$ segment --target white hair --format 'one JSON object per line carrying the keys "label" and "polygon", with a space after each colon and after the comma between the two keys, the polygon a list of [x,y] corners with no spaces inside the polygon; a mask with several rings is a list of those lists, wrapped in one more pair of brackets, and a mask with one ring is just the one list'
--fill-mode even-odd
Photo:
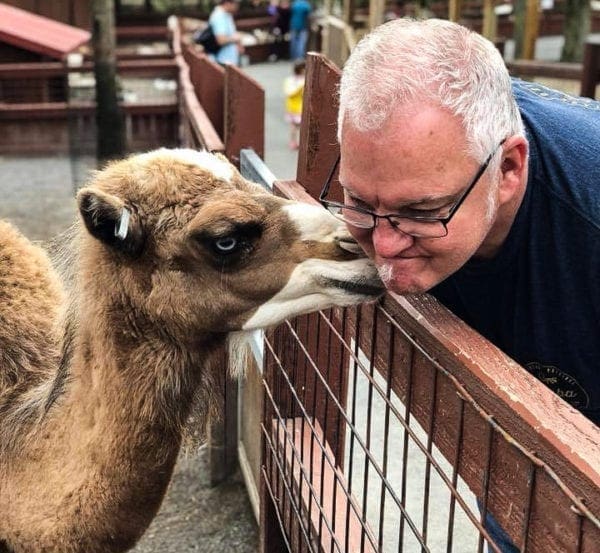
{"label": "white hair", "polygon": [[[447,109],[461,120],[465,129],[467,153],[482,162],[505,137],[517,134],[524,136],[524,127],[512,93],[510,77],[500,54],[491,42],[466,28],[451,22],[435,19],[419,21],[404,18],[391,21],[378,27],[358,43],[344,67],[339,92],[338,136],[341,140],[342,125],[349,124],[360,132],[375,131],[382,128],[398,108],[419,102],[429,102]],[[499,157],[490,166],[491,171],[497,168]]]}

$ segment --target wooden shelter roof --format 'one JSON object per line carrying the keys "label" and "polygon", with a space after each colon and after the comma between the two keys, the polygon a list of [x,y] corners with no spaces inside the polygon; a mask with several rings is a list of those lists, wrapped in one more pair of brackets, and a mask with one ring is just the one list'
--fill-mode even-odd
{"label": "wooden shelter roof", "polygon": [[13,46],[41,54],[56,59],[63,59],[66,55],[90,40],[91,35],[88,31],[47,18],[0,2],[0,41],[5,42]]}

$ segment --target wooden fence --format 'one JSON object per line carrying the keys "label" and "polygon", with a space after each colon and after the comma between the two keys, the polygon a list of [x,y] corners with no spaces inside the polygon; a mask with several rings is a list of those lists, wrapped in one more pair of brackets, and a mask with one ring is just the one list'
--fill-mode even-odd
{"label": "wooden fence", "polygon": [[196,50],[195,45],[186,43],[182,39],[180,25],[174,24],[172,30],[172,42],[175,59],[180,71],[180,108],[182,112],[181,123],[184,128],[181,138],[181,144],[193,147],[200,146],[207,150],[223,152],[234,164],[239,165],[239,153],[242,148],[252,148],[262,157],[264,153],[264,91],[261,86],[236,67],[229,65],[223,67],[217,64],[202,52]]}
{"label": "wooden fence", "polygon": [[[3,132],[0,136],[0,154],[69,154],[72,146],[72,131],[77,130],[81,148],[81,141],[89,141],[88,150],[94,152],[94,136],[95,106],[93,98],[93,81],[89,82],[92,70],[91,61],[77,67],[69,67],[59,62],[0,64],[0,116]],[[125,120],[126,142],[129,151],[138,151],[163,146],[176,146],[178,114],[176,98],[165,100],[149,98],[136,101],[124,100],[121,104]],[[177,80],[177,66],[170,59],[153,59],[149,60],[127,59],[118,62],[118,75],[151,82],[155,79]],[[82,82],[87,78],[88,83],[78,90],[86,89],[87,93],[78,98],[74,88],[69,86],[70,77]]]}
{"label": "wooden fence", "polygon": [[532,60],[515,60],[506,64],[512,75],[525,78],[544,77],[553,79],[578,81],[580,85],[578,92],[580,96],[592,98],[598,97],[597,88],[600,81],[600,39],[588,39],[585,45],[583,63],[547,62]]}
{"label": "wooden fence", "polygon": [[[262,367],[257,373],[264,390],[261,430],[263,442],[262,483],[260,490],[261,551],[435,551],[482,551],[488,536],[473,497],[479,498],[481,508],[494,516],[521,550],[543,553],[565,551],[597,553],[600,549],[600,431],[596,426],[557,397],[549,389],[427,295],[404,298],[389,294],[381,304],[346,310],[333,310],[298,318],[267,334]],[[276,194],[314,202],[337,154],[335,134],[336,108],[332,100],[339,77],[338,69],[321,56],[309,55],[297,180],[274,183]],[[410,490],[419,489],[419,508],[409,506]],[[421,456],[422,473],[415,469],[412,450]],[[442,517],[441,530],[432,522]],[[395,481],[392,475],[395,467],[400,474]],[[250,383],[257,378],[250,370]]]}

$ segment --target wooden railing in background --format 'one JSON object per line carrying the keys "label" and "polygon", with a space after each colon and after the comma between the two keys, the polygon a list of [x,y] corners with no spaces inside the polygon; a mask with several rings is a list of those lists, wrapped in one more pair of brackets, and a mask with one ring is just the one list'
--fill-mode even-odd
{"label": "wooden railing in background", "polygon": [[200,145],[210,151],[224,152],[233,163],[239,166],[239,153],[242,148],[251,148],[261,156],[264,152],[264,113],[265,108],[264,91],[260,85],[238,68],[230,65],[220,66],[203,53],[196,50],[194,45],[183,40],[180,25],[174,21],[172,28],[172,46],[176,61],[180,69],[180,108],[182,112],[181,122],[183,127],[182,144],[196,147]]}
{"label": "wooden railing in background", "polygon": [[[75,127],[81,131],[80,135],[94,142],[93,128],[95,107],[93,100],[71,98],[68,82],[69,75],[92,75],[93,67],[90,61],[76,67],[69,67],[59,62],[0,64],[0,115],[3,131],[0,135],[0,154],[68,154],[71,146],[70,133]],[[139,151],[164,146],[175,146],[177,142],[178,111],[176,101],[163,101],[151,98],[134,102],[122,101],[121,106],[125,118],[126,142],[129,151]],[[173,80],[177,79],[177,65],[170,59],[127,59],[118,61],[118,75],[137,78]],[[90,153],[94,151],[94,144],[89,144]]]}
{"label": "wooden railing in background", "polygon": [[584,97],[597,98],[597,87],[600,82],[600,40],[590,38],[586,43],[584,53],[583,63],[549,62],[530,60],[516,60],[506,63],[511,75],[525,78],[546,77],[544,78],[571,80],[580,82],[579,94]]}

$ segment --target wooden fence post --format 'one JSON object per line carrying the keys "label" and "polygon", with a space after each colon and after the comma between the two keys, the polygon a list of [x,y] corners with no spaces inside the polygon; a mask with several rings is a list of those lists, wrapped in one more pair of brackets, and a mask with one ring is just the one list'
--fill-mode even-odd
{"label": "wooden fence post", "polygon": [[335,91],[340,75],[340,70],[332,63],[320,54],[309,53],[307,57],[307,68],[300,136],[300,147],[296,181],[302,185],[313,198],[318,198],[321,189],[331,167],[335,161],[338,151],[337,140],[337,122],[338,100]]}
{"label": "wooden fence post", "polygon": [[264,159],[264,120],[265,100],[264,89],[255,81],[238,68],[228,64],[225,73],[225,94],[224,133],[225,151],[228,158],[233,163],[239,166],[240,149],[252,148],[260,157]]}
{"label": "wooden fence post", "polygon": [[595,98],[596,87],[600,81],[600,40],[596,39],[588,39],[585,46],[584,55],[582,74],[581,89],[580,95],[591,98]]}

